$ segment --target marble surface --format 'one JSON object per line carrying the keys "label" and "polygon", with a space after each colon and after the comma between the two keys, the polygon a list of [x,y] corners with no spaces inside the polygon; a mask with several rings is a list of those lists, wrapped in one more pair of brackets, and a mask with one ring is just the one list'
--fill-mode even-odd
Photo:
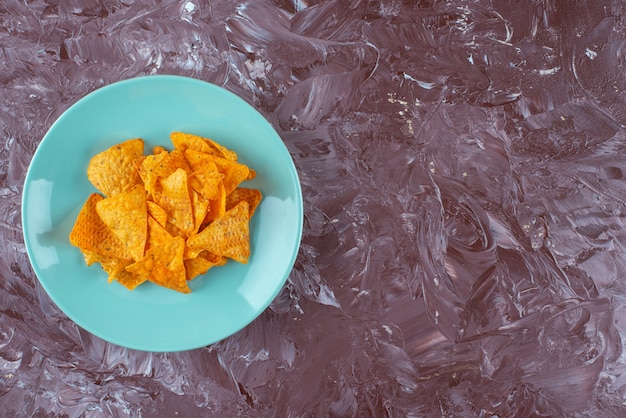
{"label": "marble surface", "polygon": [[[3,416],[30,417],[186,416],[381,417],[626,417],[626,359],[623,346],[626,329],[626,71],[626,3],[618,0],[422,0],[336,1],[64,0],[0,0],[0,408]],[[300,175],[305,201],[304,235],[297,262],[281,294],[257,320],[232,337],[202,349],[175,353],[141,353],[109,344],[78,328],[49,300],[33,273],[24,248],[20,217],[21,193],[26,170],[39,141],[57,117],[83,95],[118,80],[150,74],[182,74],[224,86],[253,105],[274,125],[291,153]]]}

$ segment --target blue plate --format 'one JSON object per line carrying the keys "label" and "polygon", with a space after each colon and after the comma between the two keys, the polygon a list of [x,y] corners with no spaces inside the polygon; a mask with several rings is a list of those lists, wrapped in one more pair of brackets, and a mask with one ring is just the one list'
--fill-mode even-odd
{"label": "blue plate", "polygon": [[[219,341],[242,329],[264,311],[282,288],[293,266],[300,245],[303,217],[302,195],[296,170],[290,155],[279,136],[265,119],[242,99],[220,87],[191,78],[158,75],[136,78],[111,84],[84,97],[67,110],[51,127],[36,150],[25,180],[22,205],[23,232],[27,251],[38,279],[51,298],[68,317],[91,333],[114,344],[138,350],[161,352],[194,349]],[[147,153],[157,144],[171,149],[169,134],[175,130],[209,137],[237,152],[240,161],[257,171],[257,177],[245,186],[261,190],[263,198],[251,222],[251,256],[247,265],[230,261],[224,266],[215,268],[189,283],[193,293],[183,294],[146,282],[131,292],[116,282],[108,283],[106,274],[97,264],[87,267],[80,251],[69,243],[69,234],[79,211],[89,194],[96,191],[86,177],[86,168],[93,155],[129,138],[140,137],[145,140]]]}

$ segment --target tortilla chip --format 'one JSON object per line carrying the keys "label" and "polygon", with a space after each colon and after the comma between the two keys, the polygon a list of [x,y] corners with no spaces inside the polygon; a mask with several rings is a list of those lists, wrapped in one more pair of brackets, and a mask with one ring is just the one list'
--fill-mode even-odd
{"label": "tortilla chip", "polygon": [[167,152],[167,150],[163,147],[158,145],[153,147],[153,154],[158,154],[163,152]]}
{"label": "tortilla chip", "polygon": [[147,214],[146,193],[142,186],[135,186],[132,190],[115,195],[97,202],[96,207],[96,211],[101,219],[128,250],[133,260],[137,261],[142,258],[144,254],[147,235]]}
{"label": "tortilla chip", "polygon": [[175,147],[184,151],[190,149],[208,154],[214,155],[233,161],[237,161],[237,153],[210,139],[191,134],[179,132],[174,132],[170,134],[170,138]]}
{"label": "tortilla chip", "polygon": [[146,251],[153,247],[161,245],[165,242],[173,238],[165,228],[164,226],[163,226],[151,216],[148,216],[147,222],[148,228],[147,227],[148,235],[147,233]]}
{"label": "tortilla chip", "polygon": [[208,210],[202,225],[204,226],[213,221],[222,217],[226,212],[226,195],[224,185],[220,182],[218,186],[219,187],[219,191],[217,199],[210,200]]}
{"label": "tortilla chip", "polygon": [[223,181],[225,189],[226,195],[230,194],[239,184],[247,179],[249,175],[249,169],[246,165],[231,161],[217,157],[213,159],[219,170],[224,176]]}
{"label": "tortilla chip", "polygon": [[230,210],[240,202],[245,200],[249,206],[249,216],[251,219],[253,215],[262,198],[262,195],[260,191],[256,189],[241,188],[237,188],[232,192],[226,196],[225,209]]}
{"label": "tortilla chip", "polygon": [[202,169],[192,173],[189,177],[189,183],[192,189],[201,194],[207,200],[217,199],[220,192],[219,185],[224,177],[224,175],[217,172],[212,172]]}
{"label": "tortilla chip", "polygon": [[194,229],[194,223],[193,210],[188,187],[187,178],[187,174],[184,170],[179,168],[167,177],[160,180],[162,191],[158,204],[166,211],[168,221],[184,234],[190,234]]}
{"label": "tortilla chip", "polygon": [[248,260],[250,253],[249,218],[249,209],[247,201],[241,201],[233,208],[225,213],[223,217],[215,220],[199,233],[191,237],[187,241],[187,245],[191,251],[205,250],[215,254],[224,256],[245,264]]}
{"label": "tortilla chip", "polygon": [[96,210],[96,205],[104,199],[101,195],[94,193],[89,196],[79,213],[69,237],[71,244],[83,250],[88,250],[100,254],[116,258],[130,259],[131,255],[129,249],[125,247],[121,241],[109,228],[101,219]]}
{"label": "tortilla chip", "polygon": [[212,267],[224,265],[227,260],[225,257],[216,255],[206,251],[201,251],[195,258],[184,260],[185,268],[186,268],[187,280],[192,280],[198,276],[206,273]]}
{"label": "tortilla chip", "polygon": [[147,205],[148,215],[150,216],[162,226],[165,227],[167,222],[167,212],[160,206],[156,203],[152,201],[148,200]]}
{"label": "tortilla chip", "polygon": [[125,271],[125,267],[126,267],[134,262],[132,260],[120,259],[108,258],[110,259],[101,259],[100,263],[103,270],[108,273],[108,281],[111,282],[115,280]]}
{"label": "tortilla chip", "polygon": [[87,170],[87,176],[90,182],[101,192],[106,196],[110,197],[129,190],[140,183],[140,178],[135,166],[135,160],[143,155],[144,143],[142,139],[138,138],[128,140],[112,147],[94,156],[90,161]]}
{"label": "tortilla chip", "polygon": [[158,285],[184,293],[188,293],[192,290],[187,286],[187,281],[185,267],[183,260],[183,255],[185,244],[185,240],[181,237],[174,237],[161,245],[153,247],[147,251],[143,259],[126,267],[126,271],[130,272],[143,279],[151,281]]}
{"label": "tortilla chip", "polygon": [[210,201],[202,196],[202,195],[192,190],[191,195],[192,206],[194,221],[194,229],[192,233],[197,233],[201,227],[208,212],[210,204]]}
{"label": "tortilla chip", "polygon": [[142,283],[146,281],[146,279],[140,276],[125,270],[119,273],[116,277],[116,281],[125,286],[129,290],[133,290]]}
{"label": "tortilla chip", "polygon": [[170,152],[164,152],[147,156],[143,160],[139,168],[139,174],[144,184],[145,189],[152,200],[158,203],[161,191],[159,180],[169,176],[177,170],[182,169],[186,172],[190,173],[191,169],[188,164],[183,153],[177,149]]}
{"label": "tortilla chip", "polygon": [[192,171],[201,170],[211,163],[215,171],[219,172],[213,160],[215,156],[192,149],[186,149],[184,152],[185,157]]}

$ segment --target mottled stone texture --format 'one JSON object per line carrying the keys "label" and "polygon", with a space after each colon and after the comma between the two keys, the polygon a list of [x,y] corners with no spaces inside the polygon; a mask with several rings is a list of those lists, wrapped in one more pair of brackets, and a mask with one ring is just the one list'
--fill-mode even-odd
{"label": "mottled stone texture", "polygon": [[[626,4],[618,0],[458,0],[302,1],[0,0],[0,415],[23,417],[193,416],[330,417],[531,417],[626,417],[626,361],[622,344],[626,333],[626,76]],[[282,293],[258,319],[236,335],[211,346],[187,352],[164,354],[137,352],[111,345],[78,328],[51,302],[35,278],[24,249],[20,216],[22,183],[33,152],[52,122],[77,99],[97,88],[122,79],[149,74],[182,74],[222,85],[250,102],[274,125],[292,154],[301,179],[305,204],[304,236],[297,262]]]}

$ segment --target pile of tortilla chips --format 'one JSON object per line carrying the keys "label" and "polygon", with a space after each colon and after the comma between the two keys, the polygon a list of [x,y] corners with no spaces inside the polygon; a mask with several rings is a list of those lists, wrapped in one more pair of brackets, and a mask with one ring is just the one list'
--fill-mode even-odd
{"label": "pile of tortilla chips", "polygon": [[144,141],[138,138],[125,141],[94,156],[88,165],[87,176],[91,183],[101,192],[90,195],[79,213],[70,236],[70,242],[81,250],[88,266],[98,261],[109,276],[109,281],[117,281],[131,290],[146,281],[184,293],[191,292],[187,282],[230,259],[246,264],[250,254],[250,239],[249,222],[262,197],[258,190],[240,187],[241,182],[255,178],[256,172],[238,161],[236,153],[209,139],[186,133],[174,132],[170,136],[173,146],[171,151],[156,146],[151,155],[144,155]]}

